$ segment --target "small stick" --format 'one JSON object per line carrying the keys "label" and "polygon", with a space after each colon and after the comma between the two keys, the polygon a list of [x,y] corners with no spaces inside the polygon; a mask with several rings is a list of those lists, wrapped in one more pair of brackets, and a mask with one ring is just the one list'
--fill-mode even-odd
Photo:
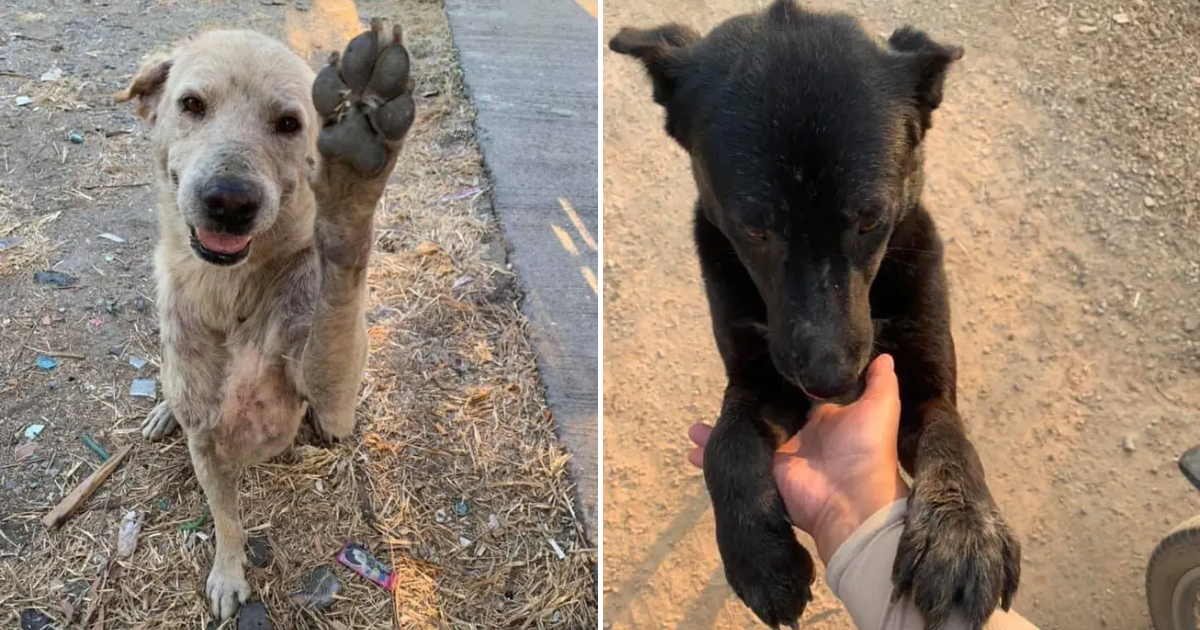
{"label": "small stick", "polygon": [[131,446],[126,446],[115,454],[77,486],[54,508],[41,519],[46,528],[54,529],[58,527],[107,480],[131,450]]}
{"label": "small stick", "polygon": [[86,356],[73,353],[63,352],[44,351],[31,346],[26,346],[26,348],[40,354],[47,356],[59,358],[64,358],[80,360],[86,360]]}

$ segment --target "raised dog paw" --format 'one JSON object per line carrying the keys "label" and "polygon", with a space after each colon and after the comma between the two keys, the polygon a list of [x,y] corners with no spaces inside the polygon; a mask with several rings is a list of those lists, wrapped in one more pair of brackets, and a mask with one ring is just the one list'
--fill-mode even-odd
{"label": "raised dog paw", "polygon": [[812,598],[813,563],[811,556],[798,542],[790,524],[781,513],[776,517],[765,518],[761,515],[741,522],[735,531],[725,531],[718,525],[718,544],[724,564],[726,579],[735,593],[764,623],[773,628],[784,626],[797,628],[800,616]]}
{"label": "raised dog paw", "polygon": [[214,617],[219,620],[227,619],[233,616],[250,595],[250,587],[244,576],[244,570],[240,563],[231,562],[223,564],[215,564],[207,579],[206,590]]}
{"label": "raised dog paw", "polygon": [[372,19],[371,30],[354,37],[342,54],[334,53],[330,58],[330,62],[316,77],[312,90],[313,102],[324,123],[318,138],[318,149],[325,159],[347,164],[364,177],[376,178],[389,169],[414,119],[415,109],[409,72],[409,55],[402,42],[402,33],[398,25],[389,31],[381,19]]}
{"label": "raised dog paw", "polygon": [[151,441],[160,441],[175,431],[178,425],[167,402],[163,401],[158,403],[147,416],[141,424],[141,431],[144,438]]}
{"label": "raised dog paw", "polygon": [[924,615],[927,630],[936,630],[944,625],[953,610],[958,609],[973,630],[981,629],[998,605],[1007,611],[1016,593],[1020,571],[1020,545],[987,492],[970,491],[962,482],[918,474],[915,480],[893,570],[894,599],[907,595]]}

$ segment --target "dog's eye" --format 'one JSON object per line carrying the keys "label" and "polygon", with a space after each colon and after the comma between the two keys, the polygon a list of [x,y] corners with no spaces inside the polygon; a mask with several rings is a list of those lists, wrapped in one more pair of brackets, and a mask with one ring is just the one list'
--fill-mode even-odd
{"label": "dog's eye", "polygon": [[291,134],[299,131],[301,127],[299,120],[293,116],[284,116],[275,122],[275,129],[278,133]]}
{"label": "dog's eye", "polygon": [[766,230],[754,229],[747,229],[746,233],[749,238],[756,241],[766,241],[768,237],[768,233]]}
{"label": "dog's eye", "polygon": [[871,220],[860,223],[859,230],[859,234],[867,234],[878,230],[883,224],[882,220],[874,219],[876,220]]}
{"label": "dog's eye", "polygon": [[205,113],[205,105],[203,101],[196,97],[192,96],[188,96],[183,98],[180,103],[186,112],[199,116],[203,116]]}

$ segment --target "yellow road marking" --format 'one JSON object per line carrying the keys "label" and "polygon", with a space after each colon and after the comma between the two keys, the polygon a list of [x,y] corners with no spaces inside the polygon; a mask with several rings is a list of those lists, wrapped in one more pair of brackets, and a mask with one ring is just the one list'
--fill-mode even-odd
{"label": "yellow road marking", "polygon": [[559,197],[558,201],[580,235],[582,239],[591,251],[597,251],[597,245],[591,236],[586,226],[582,221],[574,209],[565,198]]}
{"label": "yellow road marking", "polygon": [[581,267],[580,271],[586,281],[592,289],[594,293],[598,294],[598,281],[594,272],[589,267]]}
{"label": "yellow road marking", "polygon": [[286,40],[293,51],[306,60],[313,61],[312,55],[317,51],[328,52],[342,49],[348,41],[363,30],[358,12],[354,0],[313,0],[309,10],[305,12],[290,9],[285,20]]}
{"label": "yellow road marking", "polygon": [[595,0],[576,0],[577,4],[590,14],[593,18],[597,18],[598,14],[598,2]]}
{"label": "yellow road marking", "polygon": [[555,234],[558,238],[563,248],[576,257],[580,256],[580,252],[575,245],[569,233],[564,230],[555,224],[551,224],[551,227]]}

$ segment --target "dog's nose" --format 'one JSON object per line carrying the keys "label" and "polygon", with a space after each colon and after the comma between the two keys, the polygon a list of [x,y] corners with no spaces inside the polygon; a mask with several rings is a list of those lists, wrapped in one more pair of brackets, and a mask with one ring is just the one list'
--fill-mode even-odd
{"label": "dog's nose", "polygon": [[243,234],[248,231],[260,205],[261,197],[258,188],[243,181],[231,179],[220,179],[209,182],[201,194],[201,200],[205,205],[209,219],[224,231],[233,234]]}

